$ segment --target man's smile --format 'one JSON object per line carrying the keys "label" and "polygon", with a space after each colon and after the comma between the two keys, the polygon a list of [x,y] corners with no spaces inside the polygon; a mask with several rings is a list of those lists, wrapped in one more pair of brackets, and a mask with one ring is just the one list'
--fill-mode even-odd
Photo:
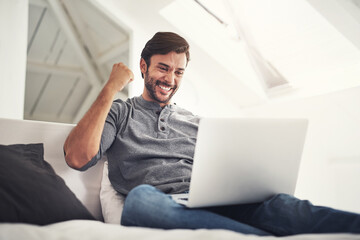
{"label": "man's smile", "polygon": [[159,81],[157,81],[156,86],[160,88],[160,93],[164,95],[168,95],[174,88],[175,87],[170,86],[167,84],[165,84]]}

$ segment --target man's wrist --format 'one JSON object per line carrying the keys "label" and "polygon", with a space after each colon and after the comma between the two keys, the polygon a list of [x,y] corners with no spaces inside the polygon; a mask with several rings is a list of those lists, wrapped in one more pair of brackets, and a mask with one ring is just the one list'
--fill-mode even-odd
{"label": "man's wrist", "polygon": [[111,95],[113,98],[117,93],[117,92],[121,91],[124,87],[120,87],[120,89],[117,88],[111,84],[107,83],[103,88],[103,92],[107,95]]}

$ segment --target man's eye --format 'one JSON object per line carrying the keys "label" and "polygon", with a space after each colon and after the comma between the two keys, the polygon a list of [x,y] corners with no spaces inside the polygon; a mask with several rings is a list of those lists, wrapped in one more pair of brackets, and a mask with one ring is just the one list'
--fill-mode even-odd
{"label": "man's eye", "polygon": [[185,73],[181,71],[177,71],[176,74],[180,76],[181,76]]}
{"label": "man's eye", "polygon": [[167,71],[167,68],[163,67],[159,67],[159,69],[163,71]]}

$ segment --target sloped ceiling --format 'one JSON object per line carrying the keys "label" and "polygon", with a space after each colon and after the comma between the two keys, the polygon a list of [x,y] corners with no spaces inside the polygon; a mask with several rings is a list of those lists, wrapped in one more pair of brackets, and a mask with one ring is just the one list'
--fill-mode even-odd
{"label": "sloped ceiling", "polygon": [[[277,0],[271,1],[251,0],[247,1],[227,0],[129,0],[114,1],[110,0],[75,1],[64,0],[30,0],[27,79],[26,86],[25,118],[43,120],[65,122],[75,122],[90,106],[110,72],[113,62],[121,61],[129,63],[129,33],[111,20],[92,4],[112,6],[107,10],[121,19],[125,15],[135,23],[137,31],[147,32],[149,36],[156,31],[175,30],[191,42],[193,58],[191,65],[186,74],[186,80],[182,87],[186,89],[186,94],[176,94],[184,99],[197,99],[196,104],[192,101],[187,104],[204,109],[201,113],[213,112],[213,104],[220,103],[224,113],[229,112],[229,105],[237,110],[272,101],[283,101],[328,93],[360,85],[360,30],[360,0]],[[219,4],[227,3],[230,8],[229,15],[235,30],[244,32],[238,40],[203,10],[197,2],[209,7],[208,3],[213,1],[215,14]],[[269,91],[266,82],[275,73],[283,79],[287,87],[278,91]],[[119,97],[126,98],[128,94],[126,89]]]}
{"label": "sloped ceiling", "polygon": [[[127,64],[129,57],[129,38],[127,32],[108,18],[88,1],[52,0],[47,1],[30,1],[29,10],[28,47],[24,118],[31,119],[71,123],[75,121],[79,112],[85,112],[108,77],[113,63],[121,61]],[[118,97],[127,98],[127,88]]]}
{"label": "sloped ceiling", "polygon": [[[353,87],[360,86],[360,44],[360,19],[359,0],[276,0],[272,1],[254,0],[243,1],[231,0],[199,0],[189,1],[175,0],[161,10],[161,14],[172,24],[186,34],[187,38],[191,39],[236,78],[238,82],[242,82],[248,89],[254,91],[264,102],[306,97],[327,93]],[[198,1],[221,19],[225,19],[219,10],[222,5],[227,5],[227,14],[231,15],[229,24],[234,25],[241,37],[237,39],[226,30],[226,24],[221,24],[199,6]],[[286,88],[278,88],[275,83],[279,78],[281,83],[286,83]],[[187,12],[188,18],[182,18],[184,12]],[[239,102],[246,102],[240,96]],[[231,85],[227,84],[227,89]]]}

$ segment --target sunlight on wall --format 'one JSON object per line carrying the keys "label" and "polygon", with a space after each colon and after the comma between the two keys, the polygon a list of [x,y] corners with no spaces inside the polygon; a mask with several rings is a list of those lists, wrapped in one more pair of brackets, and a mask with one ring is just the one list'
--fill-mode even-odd
{"label": "sunlight on wall", "polygon": [[23,119],[24,107],[25,85],[26,58],[27,34],[28,8],[28,1],[18,0],[12,1],[0,1],[0,52],[0,117],[8,118]]}

